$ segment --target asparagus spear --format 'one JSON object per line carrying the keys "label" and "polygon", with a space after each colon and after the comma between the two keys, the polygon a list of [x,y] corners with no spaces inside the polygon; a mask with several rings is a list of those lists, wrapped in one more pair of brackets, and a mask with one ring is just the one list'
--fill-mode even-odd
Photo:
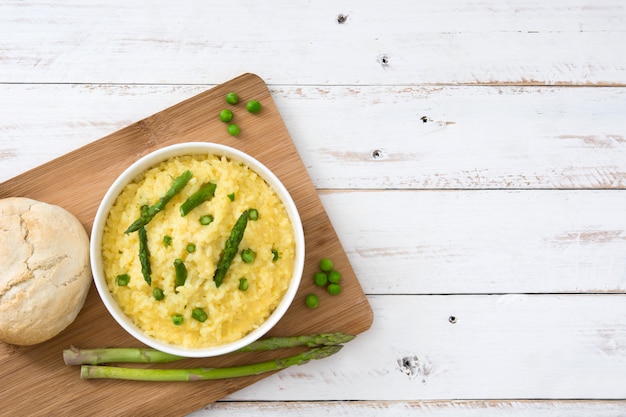
{"label": "asparagus spear", "polygon": [[174,180],[170,188],[163,197],[160,198],[158,202],[151,206],[149,208],[146,214],[142,214],[138,219],[133,222],[125,232],[127,234],[138,230],[143,226],[149,223],[156,214],[163,210],[169,201],[180,192],[192,177],[192,171],[187,170]]}
{"label": "asparagus spear", "polygon": [[174,260],[175,274],[175,285],[176,287],[184,285],[186,281],[188,274],[188,272],[185,265],[182,260],[183,259],[178,258]]}
{"label": "asparagus spear", "polygon": [[246,352],[272,350],[276,349],[303,346],[310,347],[331,346],[349,342],[355,338],[355,336],[343,333],[325,333],[323,334],[317,334],[286,337],[271,337],[258,340],[240,349],[239,352]]}
{"label": "asparagus spear", "polygon": [[229,237],[225,243],[224,249],[221,254],[213,277],[216,287],[220,286],[232,261],[237,253],[239,244],[243,237],[248,219],[248,212],[246,209],[240,216],[233,227]]}
{"label": "asparagus spear", "polygon": [[[138,233],[139,237],[139,259],[140,261],[142,274],[147,284],[151,286],[151,267],[149,258],[150,256],[150,252],[148,247],[147,236],[146,228],[142,225],[139,229]],[[141,207],[142,215],[143,217],[149,209],[147,205]]]}
{"label": "asparagus spear", "polygon": [[162,369],[131,368],[91,365],[81,365],[81,379],[96,379],[100,378],[148,381],[190,381],[223,379],[261,374],[267,372],[280,370],[291,366],[304,364],[311,360],[322,359],[338,352],[342,348],[341,344],[316,348],[285,358],[241,366],[221,368]]}
{"label": "asparagus spear", "polygon": [[[81,349],[72,347],[63,351],[63,358],[66,365],[73,365],[113,363],[163,363],[176,361],[186,358],[147,348],[115,348]],[[263,351],[302,346],[311,348],[316,347],[337,345],[351,341],[355,336],[343,333],[330,333],[326,334],[315,334],[299,336],[279,337],[274,337],[258,340],[240,349],[239,352]]]}
{"label": "asparagus spear", "polygon": [[210,183],[205,183],[199,190],[194,193],[180,206],[180,210],[181,216],[185,216],[192,210],[198,206],[202,203],[209,200],[213,197],[216,188],[216,184]]}
{"label": "asparagus spear", "polygon": [[63,350],[63,360],[66,365],[78,365],[91,364],[93,365],[105,363],[165,363],[177,361],[186,358],[162,352],[158,350],[147,348],[107,348],[85,349],[79,349],[75,347]]}

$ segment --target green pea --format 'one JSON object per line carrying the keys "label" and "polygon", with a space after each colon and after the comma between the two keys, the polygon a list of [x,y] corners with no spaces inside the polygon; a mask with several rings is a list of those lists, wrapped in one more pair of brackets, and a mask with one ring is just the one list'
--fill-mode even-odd
{"label": "green pea", "polygon": [[208,225],[214,221],[214,217],[211,215],[202,215],[204,216],[200,217],[199,221],[201,225]]}
{"label": "green pea", "polygon": [[255,260],[256,254],[252,249],[248,248],[241,251],[241,257],[244,263],[251,263]]}
{"label": "green pea", "polygon": [[184,320],[184,317],[180,314],[174,314],[172,317],[172,321],[174,325],[178,325],[177,326],[182,324]]}
{"label": "green pea", "polygon": [[319,303],[319,299],[317,295],[313,294],[308,294],[305,298],[305,305],[310,309],[314,309],[318,307]]}
{"label": "green pea", "polygon": [[314,274],[314,283],[318,286],[322,287],[326,285],[328,282],[328,276],[323,272],[318,272]]}
{"label": "green pea", "polygon": [[250,208],[248,211],[248,219],[253,221],[258,220],[258,210],[254,208]]}
{"label": "green pea", "polygon": [[272,260],[272,262],[276,262],[279,258],[279,254],[277,250],[276,249],[272,249],[271,251],[273,255]]}
{"label": "green pea", "polygon": [[331,295],[336,295],[340,294],[342,289],[340,285],[338,284],[329,284],[327,288],[327,292]]}
{"label": "green pea", "polygon": [[189,243],[186,247],[186,249],[188,253],[192,253],[195,252],[196,248],[196,245],[192,243]]}
{"label": "green pea", "polygon": [[130,280],[130,276],[127,274],[121,274],[116,277],[116,282],[118,286],[127,286]]}
{"label": "green pea", "polygon": [[231,110],[227,109],[223,109],[220,113],[219,115],[220,121],[226,123],[230,122],[233,118],[233,113]]}
{"label": "green pea", "polygon": [[257,113],[261,111],[261,103],[256,100],[251,100],[246,104],[246,108],[248,111],[248,112],[256,114]]}
{"label": "green pea", "polygon": [[342,278],[342,277],[341,273],[335,270],[333,270],[328,273],[328,281],[333,284],[339,284]]}
{"label": "green pea", "polygon": [[153,296],[155,300],[160,301],[164,299],[165,297],[163,290],[161,288],[155,287],[153,290]]}
{"label": "green pea", "polygon": [[325,272],[328,272],[332,270],[334,265],[332,261],[328,258],[325,258],[321,260],[319,264],[320,269]]}
{"label": "green pea", "polygon": [[192,318],[200,322],[204,322],[208,319],[208,315],[203,309],[199,308],[194,308],[192,311]]}
{"label": "green pea", "polygon": [[233,123],[232,123],[228,125],[227,129],[228,133],[232,136],[238,136],[240,133],[240,129],[238,125]]}
{"label": "green pea", "polygon": [[236,93],[232,92],[231,92],[227,94],[226,93],[225,99],[228,104],[232,104],[233,105],[238,103],[239,99],[238,95]]}
{"label": "green pea", "polygon": [[170,246],[172,242],[172,237],[167,235],[166,234],[163,238],[163,244],[166,246]]}
{"label": "green pea", "polygon": [[247,278],[241,278],[239,281],[239,290],[243,291],[247,291],[249,287],[248,281]]}

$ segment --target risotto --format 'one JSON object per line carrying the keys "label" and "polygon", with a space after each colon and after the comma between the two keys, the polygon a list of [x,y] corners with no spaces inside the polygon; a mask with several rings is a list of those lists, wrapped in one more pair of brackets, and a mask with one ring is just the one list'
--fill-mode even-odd
{"label": "risotto", "polygon": [[[171,158],[148,170],[123,190],[110,210],[103,233],[102,250],[104,269],[109,290],[124,312],[147,334],[163,342],[187,348],[213,347],[238,340],[262,324],[277,306],[288,289],[295,263],[295,236],[286,209],[274,190],[257,174],[245,164],[218,155],[195,155]],[[124,233],[140,215],[142,205],[152,206],[168,191],[174,180],[186,171],[192,171],[191,179],[145,227],[151,272],[151,284],[144,279],[139,254],[139,233]],[[213,277],[225,245],[238,218],[246,209],[259,215],[250,217],[235,255],[221,284],[216,286]],[[188,197],[208,182],[216,185],[213,197],[198,206],[185,216],[180,214],[180,206]],[[182,260],[188,273],[183,285],[176,285],[176,259]],[[193,310],[205,312],[204,320],[198,320]],[[155,297],[154,288],[162,290],[163,297]],[[129,278],[127,284],[118,280],[119,275]],[[254,252],[252,261],[241,254]]]}

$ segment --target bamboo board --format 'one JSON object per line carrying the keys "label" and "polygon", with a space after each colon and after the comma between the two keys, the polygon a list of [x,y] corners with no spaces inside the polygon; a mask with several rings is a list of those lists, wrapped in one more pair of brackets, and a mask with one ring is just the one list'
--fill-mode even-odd
{"label": "bamboo board", "polygon": [[[214,142],[234,147],[250,154],[270,168],[283,182],[291,194],[300,212],[306,239],[306,258],[303,279],[294,303],[270,335],[286,335],[341,331],[356,335],[368,329],[373,321],[372,311],[332,225],[266,86],[262,79],[253,74],[244,74],[236,78],[142,120],[90,144],[0,184],[0,197],[23,196],[62,206],[74,214],[89,232],[101,198],[117,176],[136,159],[159,148],[176,143],[192,141]],[[52,340],[32,347],[20,347],[0,343],[0,377],[3,385],[0,395],[1,415],[108,415],[184,415],[262,379],[265,375],[227,380],[186,383],[146,383],[127,381],[84,381],[79,378],[79,368],[64,366],[61,351],[69,347],[142,346],[119,326],[109,315],[92,285],[85,305],[74,323]],[[330,256],[343,275],[343,291],[338,297],[327,296],[311,282],[320,258]],[[292,353],[288,351],[247,354],[238,353],[210,359],[188,359],[171,367],[226,366],[260,361]],[[225,93],[235,91],[241,96],[241,103],[232,107],[242,132],[237,138],[229,136],[218,116],[220,109],[230,106],[224,102]],[[304,296],[310,292],[319,293],[321,307],[313,311],[304,307]],[[245,112],[245,101],[256,98],[264,105],[261,113],[255,115]]]}

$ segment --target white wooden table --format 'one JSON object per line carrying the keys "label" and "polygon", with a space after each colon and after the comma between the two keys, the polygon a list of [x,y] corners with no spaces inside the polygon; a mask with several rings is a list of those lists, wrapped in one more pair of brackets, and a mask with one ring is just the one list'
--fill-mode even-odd
{"label": "white wooden table", "polygon": [[266,81],[376,314],[373,326],[334,357],[278,373],[196,413],[192,416],[514,416],[626,416],[626,73],[626,3],[620,0],[338,1],[68,1],[5,1],[0,4],[0,182],[12,177],[245,72],[254,72]]}

